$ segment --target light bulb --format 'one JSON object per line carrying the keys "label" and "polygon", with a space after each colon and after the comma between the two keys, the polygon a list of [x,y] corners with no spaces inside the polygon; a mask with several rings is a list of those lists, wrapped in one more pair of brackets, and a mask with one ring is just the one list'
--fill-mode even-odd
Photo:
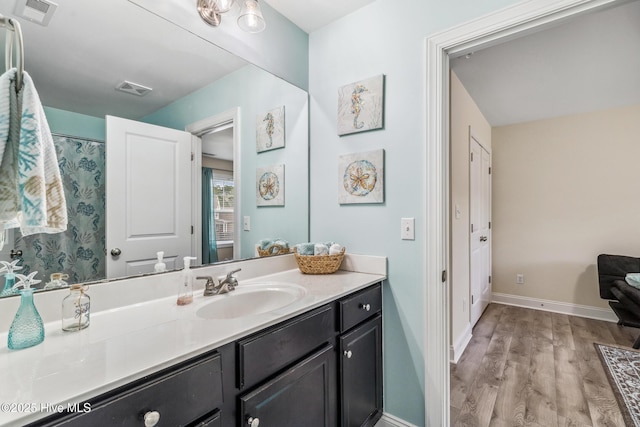
{"label": "light bulb", "polygon": [[216,0],[217,5],[219,13],[223,13],[227,12],[232,8],[234,4],[234,0]]}
{"label": "light bulb", "polygon": [[237,20],[239,27],[245,31],[251,33],[257,33],[262,31],[265,29],[266,25],[259,6],[256,0],[243,0],[241,12]]}

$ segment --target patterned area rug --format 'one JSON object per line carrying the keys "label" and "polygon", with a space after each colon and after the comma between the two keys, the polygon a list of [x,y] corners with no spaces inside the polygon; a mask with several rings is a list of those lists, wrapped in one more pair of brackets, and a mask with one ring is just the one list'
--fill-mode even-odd
{"label": "patterned area rug", "polygon": [[629,348],[616,347],[594,343],[596,349],[602,363],[627,426],[633,426],[640,427],[640,352]]}

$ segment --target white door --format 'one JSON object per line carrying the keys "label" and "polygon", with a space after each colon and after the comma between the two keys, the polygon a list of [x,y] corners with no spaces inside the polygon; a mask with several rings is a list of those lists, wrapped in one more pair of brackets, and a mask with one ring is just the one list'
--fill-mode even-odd
{"label": "white door", "polygon": [[471,231],[470,238],[470,299],[471,303],[470,316],[471,325],[474,326],[491,300],[491,232],[490,228],[491,214],[490,210],[491,202],[491,160],[490,153],[471,135],[470,144],[470,224]]}
{"label": "white door", "polygon": [[164,251],[164,260],[169,270],[181,266],[178,262],[182,257],[191,255],[191,197],[191,133],[114,117],[106,116],[106,197],[108,201],[106,208],[106,278],[119,277],[152,272],[158,251]]}

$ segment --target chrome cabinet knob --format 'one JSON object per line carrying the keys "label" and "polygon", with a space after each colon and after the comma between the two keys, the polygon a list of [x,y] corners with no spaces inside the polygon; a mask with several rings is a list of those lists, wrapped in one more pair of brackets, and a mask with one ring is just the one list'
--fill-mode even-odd
{"label": "chrome cabinet knob", "polygon": [[111,255],[115,257],[121,255],[122,252],[121,251],[119,248],[115,248],[110,251]]}
{"label": "chrome cabinet knob", "polygon": [[247,424],[251,427],[258,427],[260,422],[258,418],[249,417],[247,420]]}
{"label": "chrome cabinet knob", "polygon": [[370,311],[371,308],[370,304],[361,304],[360,308],[366,311]]}
{"label": "chrome cabinet knob", "polygon": [[160,419],[160,415],[158,411],[148,411],[148,412],[144,414],[144,421],[145,427],[152,427],[156,426]]}
{"label": "chrome cabinet knob", "polygon": [[345,350],[344,352],[344,356],[348,358],[349,360],[352,356],[352,351],[348,350],[349,351]]}

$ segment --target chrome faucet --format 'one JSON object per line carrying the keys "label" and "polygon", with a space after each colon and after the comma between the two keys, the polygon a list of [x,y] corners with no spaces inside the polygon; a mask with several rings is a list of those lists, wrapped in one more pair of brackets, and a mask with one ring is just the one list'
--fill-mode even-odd
{"label": "chrome faucet", "polygon": [[229,271],[226,276],[216,279],[211,276],[198,276],[197,279],[202,279],[207,281],[205,285],[204,296],[209,296],[222,294],[230,292],[234,290],[238,284],[237,279],[233,275],[242,270],[240,269]]}

